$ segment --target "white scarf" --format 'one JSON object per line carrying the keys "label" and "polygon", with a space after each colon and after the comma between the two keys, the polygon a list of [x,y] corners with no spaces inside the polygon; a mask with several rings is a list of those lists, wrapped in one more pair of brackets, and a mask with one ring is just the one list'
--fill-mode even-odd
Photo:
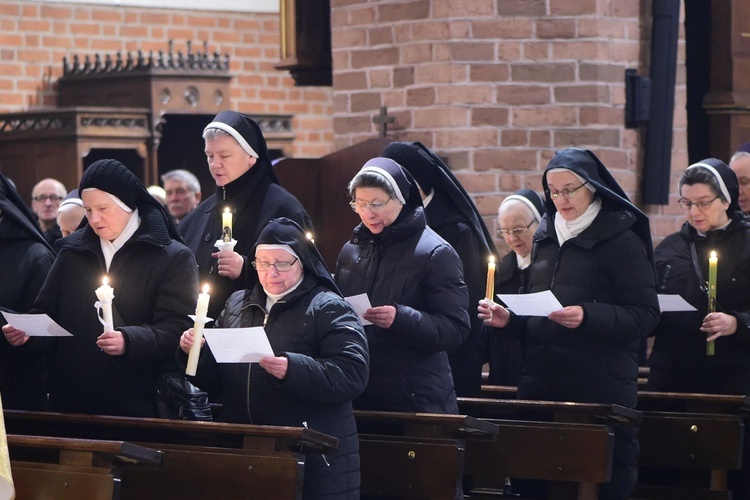
{"label": "white scarf", "polygon": [[559,245],[561,246],[564,242],[577,236],[590,226],[600,211],[602,204],[601,199],[597,197],[587,208],[585,212],[572,221],[566,221],[561,215],[559,211],[555,213],[555,218],[554,223]]}
{"label": "white scarf", "polygon": [[[304,277],[304,272],[298,282],[286,291],[280,294],[273,294],[269,292],[264,288],[263,289],[267,297],[266,304],[266,310],[268,313],[273,306],[278,301],[285,296],[289,294],[298,288],[302,282]],[[301,266],[301,260],[300,263]]]}
{"label": "white scarf", "polygon": [[116,252],[130,239],[140,226],[141,220],[137,209],[135,209],[131,215],[129,220],[122,232],[115,240],[111,241],[100,238],[100,243],[106,266],[107,271],[108,273],[113,258]]}
{"label": "white scarf", "polygon": [[[725,230],[732,221],[730,218],[726,223],[721,226],[714,229],[712,229],[712,231],[721,230]],[[706,237],[706,234],[701,232],[696,229],[697,234],[701,237]]]}
{"label": "white scarf", "polygon": [[519,256],[521,255],[516,254],[517,265],[519,270],[524,270],[529,267],[529,266],[531,262],[531,252],[530,252],[524,257]]}

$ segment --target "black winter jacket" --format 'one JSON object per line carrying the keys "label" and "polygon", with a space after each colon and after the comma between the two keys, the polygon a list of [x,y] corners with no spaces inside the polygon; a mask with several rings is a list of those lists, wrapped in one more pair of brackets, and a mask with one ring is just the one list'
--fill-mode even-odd
{"label": "black winter jacket", "polygon": [[[20,348],[51,349],[50,409],[54,411],[148,417],[155,417],[155,379],[160,374],[176,368],[174,357],[181,333],[192,325],[187,315],[194,312],[197,298],[197,269],[191,251],[169,236],[162,214],[149,206],[141,215],[141,226],[114,256],[107,274],[99,238],[89,225],[67,237],[35,304],[35,311],[46,313],[75,336],[55,339],[35,337]],[[127,352],[122,356],[109,356],[97,347],[96,340],[103,330],[94,305],[97,300],[95,291],[106,274],[114,291],[115,329],[124,332]]]}
{"label": "black winter jacket", "polygon": [[[750,387],[739,387],[730,372],[712,382],[708,380],[708,369],[720,367],[750,369],[750,220],[737,212],[728,226],[722,230],[711,231],[704,237],[700,237],[692,226],[686,222],[680,231],[665,238],[655,251],[660,293],[681,295],[698,310],[693,312],[665,312],[655,332],[654,344],[649,362],[654,369],[664,373],[674,384],[665,383],[649,387],[655,390],[683,390],[678,379],[687,377],[694,382],[692,386],[684,387],[685,391],[700,392],[732,392],[745,394]],[[721,337],[715,341],[715,355],[706,357],[706,334],[699,330],[703,319],[707,313],[707,296],[700,286],[690,250],[690,243],[695,245],[697,260],[700,266],[704,283],[708,276],[708,259],[711,251],[715,250],[718,256],[717,277],[717,310],[734,316],[737,320],[737,332],[733,335]]]}
{"label": "black winter jacket", "polygon": [[[257,275],[250,267],[248,255],[261,231],[272,218],[288,217],[300,225],[303,229],[312,231],[312,224],[309,217],[298,200],[273,180],[265,164],[259,163],[239,178],[223,187],[217,187],[216,193],[206,199],[179,223],[178,231],[194,254],[198,265],[201,284],[208,283],[211,289],[211,301],[209,305],[208,316],[215,319],[219,316],[229,296],[237,290],[252,289],[257,282]],[[234,251],[242,255],[245,261],[241,276],[235,280],[219,275],[216,269],[216,259],[210,255],[218,251],[215,244],[222,236],[222,214],[227,206],[233,210],[233,237],[237,242]]]}
{"label": "black winter jacket", "polygon": [[[266,296],[259,284],[251,291],[237,291],[228,301],[217,326],[224,328],[263,326],[276,356],[288,357],[288,371],[284,380],[278,380],[256,364],[217,364],[209,349],[202,349],[196,376],[192,378],[199,386],[221,395],[223,406],[220,416],[222,421],[299,427],[306,424],[309,428],[340,438],[336,455],[326,457],[330,467],[320,455],[307,455],[305,466],[304,497],[310,499],[359,498],[359,445],[351,401],[363,391],[367,383],[368,369],[367,343],[359,319],[349,304],[337,294],[315,283],[314,279],[306,278],[299,287],[274,305],[269,312],[265,312]],[[187,356],[179,349],[178,356],[183,363],[187,363]]]}
{"label": "black winter jacket", "polygon": [[337,284],[345,296],[367,293],[373,306],[392,305],[397,309],[395,321],[388,330],[370,324],[365,327],[371,355],[370,381],[365,392],[355,403],[355,407],[365,409],[416,412],[457,413],[456,397],[446,351],[458,347],[469,336],[468,293],[463,279],[461,261],[452,247],[426,225],[423,210],[421,206],[375,236],[362,223],[357,226],[350,241],[345,244],[338,258],[335,276]]}
{"label": "black winter jacket", "polygon": [[518,398],[619,404],[635,408],[637,396],[638,350],[640,340],[648,335],[658,323],[659,311],[653,270],[641,239],[630,230],[636,217],[627,210],[612,211],[602,208],[592,224],[579,235],[559,247],[551,213],[544,217],[536,233],[530,275],[529,292],[552,291],[563,306],[580,305],[584,311],[584,322],[579,328],[572,330],[552,322],[545,317],[533,317],[526,320],[524,369],[518,387]]}

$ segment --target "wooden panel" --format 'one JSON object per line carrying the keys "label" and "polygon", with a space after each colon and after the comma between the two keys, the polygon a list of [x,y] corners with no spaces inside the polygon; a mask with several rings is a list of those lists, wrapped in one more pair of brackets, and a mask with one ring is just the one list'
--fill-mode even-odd
{"label": "wooden panel", "polygon": [[124,466],[120,468],[122,481],[122,499],[150,499],[159,500],[167,498],[198,499],[214,498],[219,499],[248,498],[263,500],[301,498],[304,461],[303,455],[276,452],[270,453],[213,448],[155,444],[165,455],[164,464],[160,469]]}
{"label": "wooden panel", "polygon": [[360,434],[361,488],[361,497],[440,499],[451,500],[462,497],[462,479],[464,452],[463,443],[459,440],[422,439],[399,436],[379,436]]}
{"label": "wooden panel", "polygon": [[46,500],[50,499],[61,500],[100,500],[116,498],[115,494],[119,487],[119,483],[108,471],[104,472],[93,470],[89,471],[71,468],[67,469],[36,464],[12,461],[11,465],[14,484],[16,491],[16,498],[20,500]]}

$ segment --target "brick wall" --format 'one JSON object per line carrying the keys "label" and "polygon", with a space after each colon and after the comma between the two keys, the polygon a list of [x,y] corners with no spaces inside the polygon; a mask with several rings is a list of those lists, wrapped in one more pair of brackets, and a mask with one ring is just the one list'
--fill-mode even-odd
{"label": "brick wall", "polygon": [[[373,136],[377,131],[371,120],[381,105],[397,118],[389,136],[399,140],[420,140],[446,158],[460,180],[473,196],[489,227],[495,229],[495,213],[502,199],[517,188],[528,187],[541,191],[541,172],[556,149],[572,146],[590,148],[601,158],[631,197],[637,198],[643,139],[639,131],[624,129],[624,69],[633,68],[647,76],[651,3],[617,0],[332,0],[334,83],[334,130],[337,149]],[[684,74],[684,55],[681,44],[675,119],[674,155],[675,181],[687,164]],[[684,219],[675,202],[669,207],[642,207],[653,219],[653,230],[656,241],[676,230]]]}
{"label": "brick wall", "polygon": [[62,58],[73,54],[88,55],[143,50],[167,50],[169,40],[175,40],[175,50],[185,51],[189,39],[197,49],[207,40],[209,50],[229,54],[231,59],[231,106],[235,109],[251,113],[278,113],[295,115],[293,126],[296,132],[295,156],[317,157],[331,152],[333,143],[331,88],[295,87],[287,72],[276,71],[273,67],[279,60],[279,14],[263,14],[97,6],[78,4],[60,4],[40,3],[28,1],[0,1],[0,112],[13,112],[33,108],[56,106],[56,80],[62,75]]}

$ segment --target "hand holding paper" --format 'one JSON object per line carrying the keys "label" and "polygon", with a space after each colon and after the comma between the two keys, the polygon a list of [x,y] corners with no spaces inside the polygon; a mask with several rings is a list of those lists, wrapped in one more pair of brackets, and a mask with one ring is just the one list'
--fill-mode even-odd
{"label": "hand holding paper", "polygon": [[366,320],[363,316],[366,311],[372,307],[367,294],[363,293],[357,295],[346,297],[345,298],[352,306],[358,315],[363,326],[369,325],[373,324],[370,321]]}
{"label": "hand holding paper", "polygon": [[562,309],[563,307],[551,291],[547,290],[546,291],[527,294],[498,294],[497,297],[515,314],[519,316],[536,316],[547,317],[550,313]]}

